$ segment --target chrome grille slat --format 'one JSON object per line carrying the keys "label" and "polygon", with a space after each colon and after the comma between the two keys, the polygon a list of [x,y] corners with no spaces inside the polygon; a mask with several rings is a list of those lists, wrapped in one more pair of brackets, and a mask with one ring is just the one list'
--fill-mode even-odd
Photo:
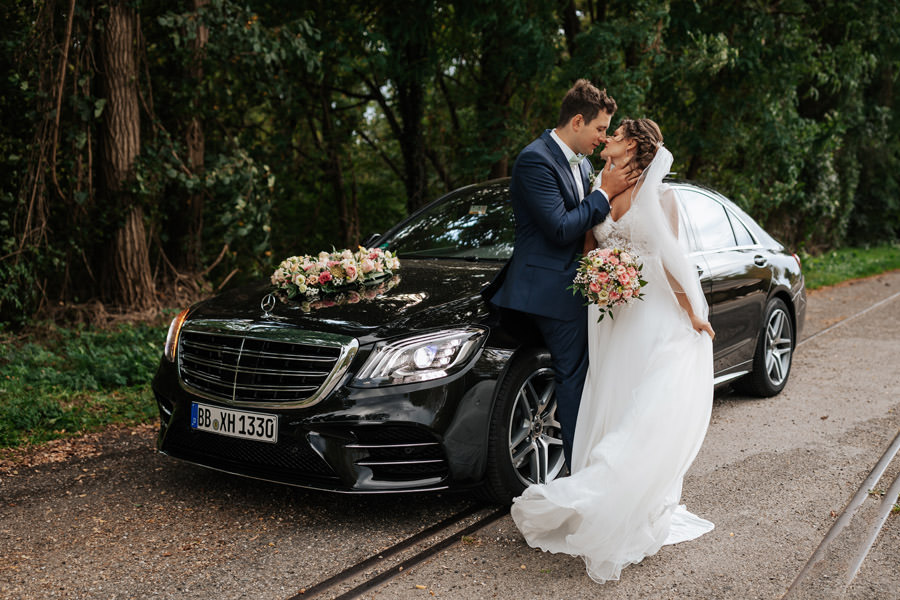
{"label": "chrome grille slat", "polygon": [[[299,376],[310,377],[326,377],[329,371],[295,371],[287,373],[279,369],[266,369],[246,367],[243,366],[239,369],[241,373],[249,373],[279,375],[283,377]],[[237,369],[237,365],[224,364],[190,355],[190,363],[204,365],[223,370],[232,373]]]}
{"label": "chrome grille slat", "polygon": [[263,408],[289,408],[309,406],[321,400],[331,391],[349,365],[358,347],[357,340],[340,336],[292,329],[285,327],[235,321],[217,322],[198,322],[187,323],[181,332],[178,353],[178,364],[181,385],[198,396],[236,406]]}

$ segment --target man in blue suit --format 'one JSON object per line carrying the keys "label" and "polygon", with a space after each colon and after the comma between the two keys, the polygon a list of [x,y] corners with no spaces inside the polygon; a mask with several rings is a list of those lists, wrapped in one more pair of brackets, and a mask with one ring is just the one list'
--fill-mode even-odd
{"label": "man in blue suit", "polygon": [[588,363],[587,338],[587,313],[583,297],[570,291],[584,245],[585,233],[608,216],[610,208],[609,200],[627,188],[637,177],[627,166],[603,170],[601,190],[590,192],[591,163],[583,159],[605,141],[612,116],[616,109],[615,101],[585,79],[577,81],[563,99],[556,129],[545,132],[520,153],[513,168],[510,189],[516,224],[514,254],[503,270],[484,292],[485,298],[502,310],[526,314],[538,329],[551,355],[556,380],[557,418],[560,423],[567,465],[571,465],[571,451],[579,405]]}

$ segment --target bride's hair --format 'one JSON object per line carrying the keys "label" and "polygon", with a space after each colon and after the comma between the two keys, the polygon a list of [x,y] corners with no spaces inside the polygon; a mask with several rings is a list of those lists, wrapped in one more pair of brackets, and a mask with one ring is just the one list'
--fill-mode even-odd
{"label": "bride's hair", "polygon": [[635,151],[635,155],[631,162],[642,170],[649,165],[663,141],[663,137],[660,129],[654,121],[645,118],[639,119],[630,119],[626,118],[619,124],[623,129],[624,137],[635,141],[637,145]]}

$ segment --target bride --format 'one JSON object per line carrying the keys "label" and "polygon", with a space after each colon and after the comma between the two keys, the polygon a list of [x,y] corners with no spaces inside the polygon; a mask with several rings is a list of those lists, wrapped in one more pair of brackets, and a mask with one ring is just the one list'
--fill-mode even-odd
{"label": "bride", "polygon": [[599,310],[593,303],[589,308],[589,363],[574,436],[571,476],[527,488],[511,507],[512,517],[530,546],[583,557],[590,577],[598,582],[618,579],[622,568],[656,553],[662,545],[691,540],[713,529],[713,524],[692,514],[679,504],[683,477],[698,452],[708,425],[713,397],[712,330],[706,319],[708,311],[696,272],[678,242],[678,214],[673,191],[661,182],[672,165],[672,154],[663,146],[660,128],[649,119],[624,120],[600,156],[616,165],[631,161],[644,171],[636,185],[613,199],[611,215],[587,234],[585,252],[594,246],[627,248],[637,254],[647,286],[642,289],[643,302],[633,302],[614,308],[612,317],[598,322]]}

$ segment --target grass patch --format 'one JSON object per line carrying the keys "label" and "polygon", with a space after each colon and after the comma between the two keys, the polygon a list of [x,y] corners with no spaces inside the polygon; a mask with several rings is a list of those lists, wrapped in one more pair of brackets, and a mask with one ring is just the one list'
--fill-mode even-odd
{"label": "grass patch", "polygon": [[166,332],[166,327],[142,324],[124,324],[115,329],[99,330],[82,327],[66,328],[47,326],[39,330],[38,340],[19,343],[10,335],[0,333],[0,447],[11,447],[94,431],[113,423],[134,424],[151,420],[157,412],[149,385],[159,360]]}
{"label": "grass patch", "polygon": [[900,268],[900,244],[887,244],[868,248],[857,248],[849,247],[831,251],[818,256],[801,255],[807,290],[811,290],[839,283],[845,281],[869,276]]}

